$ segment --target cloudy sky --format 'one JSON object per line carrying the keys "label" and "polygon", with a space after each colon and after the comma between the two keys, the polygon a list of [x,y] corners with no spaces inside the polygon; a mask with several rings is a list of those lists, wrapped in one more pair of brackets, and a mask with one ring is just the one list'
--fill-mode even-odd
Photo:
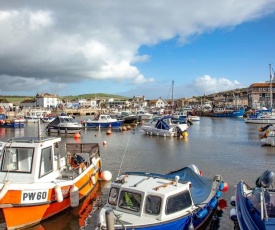
{"label": "cloudy sky", "polygon": [[269,64],[275,65],[275,0],[198,0],[194,1],[184,0],[82,0],[78,1],[62,0],[26,0],[0,0],[0,95],[34,95],[38,93],[53,93],[61,96],[94,93],[103,93],[116,94],[130,97],[144,95],[146,99],[171,98],[171,85],[174,80],[174,98],[189,97],[218,92],[225,90],[246,87],[255,82],[263,82],[269,80]]}

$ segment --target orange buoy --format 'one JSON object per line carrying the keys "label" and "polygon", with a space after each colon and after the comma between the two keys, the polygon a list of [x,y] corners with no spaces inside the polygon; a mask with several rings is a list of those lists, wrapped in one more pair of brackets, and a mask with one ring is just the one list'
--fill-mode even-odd
{"label": "orange buoy", "polygon": [[112,134],[112,133],[111,129],[108,129],[106,133],[108,135]]}
{"label": "orange buoy", "polygon": [[75,139],[77,139],[81,137],[80,133],[75,133],[74,136]]}
{"label": "orange buoy", "polygon": [[108,143],[105,141],[103,141],[103,145],[106,145]]}
{"label": "orange buoy", "polygon": [[127,127],[127,130],[130,130],[131,128],[131,126],[129,124]]}
{"label": "orange buoy", "polygon": [[127,127],[123,126],[122,129],[122,131],[126,131],[127,129]]}

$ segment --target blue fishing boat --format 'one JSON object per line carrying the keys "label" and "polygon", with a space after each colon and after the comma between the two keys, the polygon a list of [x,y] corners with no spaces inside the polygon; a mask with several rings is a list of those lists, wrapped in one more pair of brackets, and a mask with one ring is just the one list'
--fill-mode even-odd
{"label": "blue fishing boat", "polygon": [[235,196],[231,197],[231,204],[235,207],[230,210],[230,218],[239,225],[239,228],[243,230],[256,230],[260,229],[267,230],[275,229],[275,189],[273,188],[274,174],[271,170],[266,170],[256,181],[256,187],[251,188],[250,186],[243,181],[240,181],[237,185],[236,189]]}
{"label": "blue fishing boat", "polygon": [[214,111],[212,115],[214,117],[243,117],[245,112],[245,110],[243,107],[237,110],[226,110]]}
{"label": "blue fishing boat", "polygon": [[202,176],[200,171],[196,165],[190,165],[189,166],[167,174],[160,174],[141,172],[127,172],[119,176],[111,185],[107,202],[100,210],[98,224],[98,229],[120,229],[128,230],[132,229],[153,230],[157,229],[178,230],[196,229],[202,226],[208,219],[215,210],[218,205],[218,201],[223,192],[227,191],[228,187],[226,183],[222,181],[222,177],[218,174],[212,179],[207,178]]}
{"label": "blue fishing boat", "polygon": [[4,114],[0,114],[0,129],[1,127],[4,128],[24,128],[24,126],[25,126],[23,122],[21,122],[18,120],[11,120],[7,119],[6,115]]}
{"label": "blue fishing boat", "polygon": [[110,115],[102,114],[96,119],[92,119],[94,120],[88,119],[82,122],[82,126],[86,128],[120,128],[122,125],[123,121],[115,118],[111,118],[111,116]]}

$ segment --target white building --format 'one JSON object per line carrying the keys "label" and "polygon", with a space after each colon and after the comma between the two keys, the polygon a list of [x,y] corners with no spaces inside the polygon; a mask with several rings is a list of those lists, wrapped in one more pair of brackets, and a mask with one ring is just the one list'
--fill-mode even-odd
{"label": "white building", "polygon": [[163,108],[167,105],[166,101],[160,98],[156,101],[156,105],[154,105],[158,108]]}
{"label": "white building", "polygon": [[61,103],[60,100],[59,100],[57,95],[54,95],[46,93],[44,94],[37,94],[35,99],[36,103],[36,107],[42,107],[46,108],[53,107],[55,108],[57,105]]}
{"label": "white building", "polygon": [[21,102],[20,105],[21,106],[25,108],[42,107],[47,108],[54,107],[54,109],[57,105],[62,104],[62,102],[58,97],[57,95],[53,95],[46,93],[44,94],[37,94],[35,98],[33,99],[28,99]]}

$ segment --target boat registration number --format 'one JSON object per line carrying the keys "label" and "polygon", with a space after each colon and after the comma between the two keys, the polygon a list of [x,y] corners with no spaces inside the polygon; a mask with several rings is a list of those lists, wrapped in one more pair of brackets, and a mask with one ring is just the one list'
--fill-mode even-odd
{"label": "boat registration number", "polygon": [[48,195],[48,190],[23,190],[22,192],[21,199],[21,203],[29,203],[38,202],[38,203],[47,201]]}

